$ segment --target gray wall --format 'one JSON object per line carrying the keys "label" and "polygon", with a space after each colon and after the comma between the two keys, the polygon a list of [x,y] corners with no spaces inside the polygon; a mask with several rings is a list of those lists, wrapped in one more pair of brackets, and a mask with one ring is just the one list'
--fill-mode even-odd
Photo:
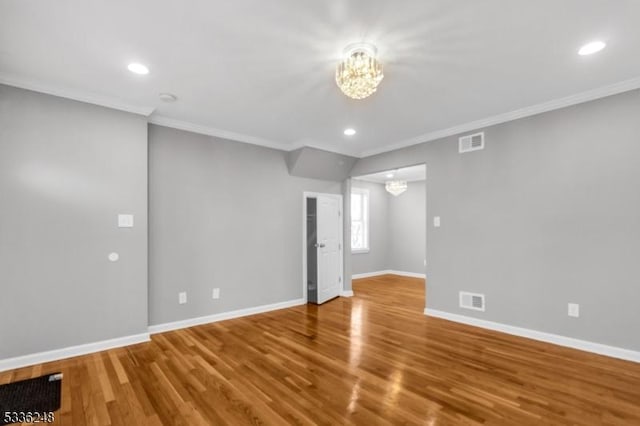
{"label": "gray wall", "polygon": [[353,253],[351,257],[352,267],[352,274],[357,274],[381,271],[389,269],[388,254],[389,241],[388,234],[388,194],[385,190],[383,185],[354,179],[352,181],[352,188],[368,189],[369,193],[369,241],[370,251],[365,253]]}
{"label": "gray wall", "polygon": [[[147,332],[147,122],[143,117],[11,87],[0,85],[0,342],[0,359]],[[117,229],[117,213],[135,214],[135,228]],[[106,257],[113,251],[120,253],[120,262],[110,263]]]}
{"label": "gray wall", "polygon": [[[637,307],[640,291],[637,266],[640,246],[640,91],[636,90],[607,98],[487,128],[485,150],[461,155],[457,151],[457,137],[451,137],[359,160],[351,174],[358,175],[423,162],[427,163],[427,307],[435,309],[640,351],[640,311]],[[462,289],[486,294],[486,313],[458,309],[458,293]],[[567,317],[567,302],[581,304],[581,318]],[[433,229],[432,218],[442,216],[442,227]]]}
{"label": "gray wall", "polygon": [[425,270],[424,262],[426,249],[425,245],[426,233],[425,228],[426,190],[424,181],[408,182],[408,190],[396,198],[388,193],[388,238],[389,242],[388,259],[389,269],[399,271],[424,274]]}
{"label": "gray wall", "polygon": [[353,157],[309,147],[302,148],[288,152],[285,157],[290,175],[299,177],[326,180],[340,182],[345,181],[349,176],[350,171],[358,159]]}
{"label": "gray wall", "polygon": [[[150,324],[154,325],[228,311],[302,298],[302,197],[304,191],[342,193],[341,183],[294,177],[289,175],[284,152],[158,126],[149,125],[150,254],[150,281],[149,302]],[[178,294],[181,290],[188,292],[188,304],[178,305]],[[212,300],[212,288],[221,288],[221,299]]]}

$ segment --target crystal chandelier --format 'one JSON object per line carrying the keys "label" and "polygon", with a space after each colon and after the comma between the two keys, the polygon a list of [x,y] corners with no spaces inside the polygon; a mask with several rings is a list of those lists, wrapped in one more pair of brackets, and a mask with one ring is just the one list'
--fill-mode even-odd
{"label": "crystal chandelier", "polygon": [[407,181],[397,180],[393,181],[390,181],[386,182],[385,187],[386,191],[390,193],[395,196],[398,196],[407,190],[408,186]]}
{"label": "crystal chandelier", "polygon": [[363,99],[376,92],[378,86],[384,77],[382,67],[376,58],[377,51],[375,47],[369,44],[363,43],[359,43],[348,46],[345,50],[345,58],[337,67],[335,76],[337,85],[346,96],[355,99]]}

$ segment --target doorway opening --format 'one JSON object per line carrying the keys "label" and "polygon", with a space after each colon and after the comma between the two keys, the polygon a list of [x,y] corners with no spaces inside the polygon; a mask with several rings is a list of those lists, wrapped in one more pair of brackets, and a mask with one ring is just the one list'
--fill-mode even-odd
{"label": "doorway opening", "polygon": [[426,305],[426,268],[427,262],[426,247],[427,215],[426,164],[391,169],[351,178],[351,250],[352,284],[354,293],[357,297],[359,290],[366,297],[380,297],[396,305],[400,305],[422,313]]}
{"label": "doorway opening", "polygon": [[303,299],[309,303],[322,304],[341,295],[343,291],[344,279],[343,268],[343,252],[344,248],[343,233],[343,196],[338,194],[325,194],[304,192],[303,197]]}

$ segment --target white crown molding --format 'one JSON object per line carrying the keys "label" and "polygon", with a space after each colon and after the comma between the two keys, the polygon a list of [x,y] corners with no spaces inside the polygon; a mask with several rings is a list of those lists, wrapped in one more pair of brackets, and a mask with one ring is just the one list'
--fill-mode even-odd
{"label": "white crown molding", "polygon": [[[287,145],[286,150],[289,151],[294,151],[301,148],[310,148],[342,155],[356,158],[360,158],[357,151],[353,149],[342,149],[336,150],[336,148],[331,146],[327,143],[320,143],[304,140],[306,141],[299,141],[292,143],[294,144]],[[346,144],[344,148],[349,148]]]}
{"label": "white crown molding", "polygon": [[154,111],[155,107],[145,106],[139,106],[126,103],[119,99],[96,94],[53,85],[49,85],[12,76],[0,73],[0,84],[3,84],[19,88],[38,92],[104,107],[132,113],[147,117]]}
{"label": "white crown molding", "polygon": [[191,132],[220,138],[233,141],[266,147],[274,149],[287,151],[291,150],[291,146],[287,144],[229,131],[180,120],[173,119],[168,117],[154,114],[149,119],[150,123],[158,125]]}
{"label": "white crown molding", "polygon": [[59,349],[0,360],[0,372],[48,362],[55,361],[77,356],[89,354],[106,350],[150,341],[150,337],[148,333],[133,335],[80,345]]}
{"label": "white crown molding", "polygon": [[305,299],[296,299],[288,301],[265,305],[231,311],[205,316],[156,325],[149,326],[149,330],[150,334],[155,334],[175,330],[231,319],[283,309],[306,304]]}
{"label": "white crown molding", "polygon": [[149,117],[149,123],[245,143],[286,151],[290,151],[305,147],[320,149],[358,158],[362,158],[396,150],[475,130],[583,103],[640,88],[640,77],[634,78],[572,95],[478,120],[427,133],[378,148],[359,152],[345,151],[337,151],[332,147],[325,147],[321,144],[312,144],[299,141],[293,144],[272,141],[258,137],[175,119],[159,115],[152,115],[156,107],[134,105],[124,102],[120,99],[53,85],[49,85],[6,74],[0,73],[0,83],[16,87],[88,103],[137,114]]}
{"label": "white crown molding", "polygon": [[527,117],[595,100],[640,88],[640,77],[631,79],[557,99],[526,107],[505,113],[462,124],[448,128],[427,133],[382,147],[360,152],[358,156],[362,158],[379,154],[455,135],[460,133],[467,132]]}
{"label": "white crown molding", "polygon": [[426,315],[444,319],[464,324],[492,330],[518,336],[580,350],[634,362],[640,362],[640,352],[622,348],[601,344],[534,330],[499,323],[451,313],[427,308],[425,308],[424,313]]}

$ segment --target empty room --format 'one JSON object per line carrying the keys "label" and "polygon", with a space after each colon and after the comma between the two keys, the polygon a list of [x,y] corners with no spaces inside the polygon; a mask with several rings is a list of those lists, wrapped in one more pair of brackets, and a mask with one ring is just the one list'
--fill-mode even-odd
{"label": "empty room", "polygon": [[351,181],[351,240],[352,290],[361,298],[383,299],[399,308],[405,308],[415,312],[423,312],[425,305],[426,235],[425,231],[426,217],[426,167],[423,163],[418,165],[353,177]]}
{"label": "empty room", "polygon": [[0,424],[114,425],[640,425],[640,105],[640,3],[629,0],[506,1],[382,0],[271,1],[139,0],[0,0]]}

